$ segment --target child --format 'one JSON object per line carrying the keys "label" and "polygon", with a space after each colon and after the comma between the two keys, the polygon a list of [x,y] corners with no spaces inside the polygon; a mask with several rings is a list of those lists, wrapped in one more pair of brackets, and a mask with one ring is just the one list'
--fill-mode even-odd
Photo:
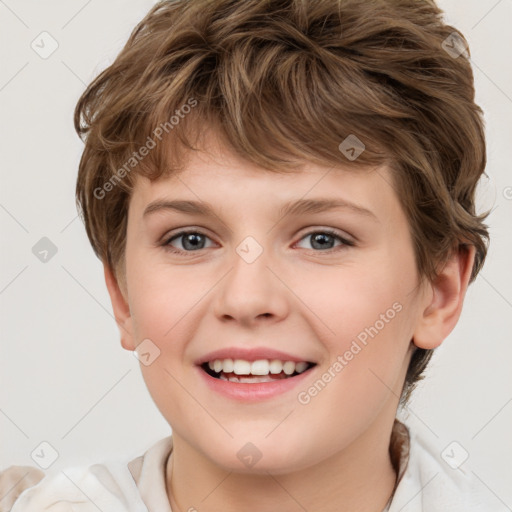
{"label": "child", "polygon": [[3,510],[146,511],[364,511],[369,512],[498,510],[495,497],[457,463],[449,467],[437,451],[395,418],[399,404],[405,404],[434,352],[458,322],[468,284],[475,279],[486,257],[488,236],[485,216],[475,212],[475,189],[487,162],[481,109],[474,103],[473,77],[464,36],[444,22],[433,0],[178,0],[158,2],[138,25],[114,63],[98,76],[78,101],[74,125],[85,141],[77,182],[77,200],[93,249],[104,265],[105,277],[124,349],[137,351],[147,388],[173,432],[130,463],[104,463],[46,475],[34,468],[12,467],[3,473]]}

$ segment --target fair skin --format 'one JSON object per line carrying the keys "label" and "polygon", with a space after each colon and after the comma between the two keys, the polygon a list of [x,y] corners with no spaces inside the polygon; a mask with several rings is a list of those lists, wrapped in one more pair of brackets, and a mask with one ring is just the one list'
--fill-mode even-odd
{"label": "fair skin", "polygon": [[[168,461],[166,486],[172,511],[227,512],[245,510],[293,512],[305,510],[382,512],[397,480],[387,450],[402,387],[414,346],[434,349],[449,335],[459,318],[473,262],[474,249],[453,254],[433,284],[419,279],[408,223],[385,168],[366,172],[344,170],[342,158],[338,169],[309,164],[290,174],[269,173],[232,154],[212,140],[209,152],[194,152],[183,173],[152,182],[138,176],[128,211],[125,279],[118,282],[105,264],[105,277],[124,349],[131,350],[147,338],[160,349],[160,357],[140,369],[155,403],[172,428],[174,449]],[[238,402],[211,390],[198,375],[197,359],[213,350],[231,347],[272,347],[317,363],[299,387],[265,400],[250,403]],[[307,405],[298,401],[298,393],[311,387],[350,347],[353,340],[397,303],[402,307]],[[279,216],[278,211],[284,202],[320,198],[341,199],[371,211],[365,214],[346,207],[322,212]],[[144,209],[156,199],[197,201],[211,204],[216,214],[209,216],[160,209],[144,216]],[[250,265],[235,250],[248,235],[264,250]],[[243,465],[236,453],[250,441],[262,455],[253,467]],[[192,245],[184,235],[168,243],[182,254],[172,253],[163,245],[183,229],[204,234]],[[324,233],[329,228],[355,245],[348,245],[326,234],[327,245],[316,244],[314,233]]]}

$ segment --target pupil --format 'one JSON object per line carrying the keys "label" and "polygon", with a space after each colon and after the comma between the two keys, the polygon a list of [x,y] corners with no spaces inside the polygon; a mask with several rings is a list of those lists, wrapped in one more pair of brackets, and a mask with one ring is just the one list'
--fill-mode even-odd
{"label": "pupil", "polygon": [[322,233],[318,233],[314,235],[313,236],[313,243],[312,241],[313,248],[315,243],[319,243],[320,248],[325,248],[326,245],[329,245],[329,239],[332,239],[331,235],[326,234]]}
{"label": "pupil", "polygon": [[[184,247],[189,249],[197,249],[198,247],[198,242],[200,246],[200,239],[202,235],[197,233],[193,233],[185,236],[184,243]],[[191,244],[189,243],[193,244],[191,246],[187,247],[187,244]]]}

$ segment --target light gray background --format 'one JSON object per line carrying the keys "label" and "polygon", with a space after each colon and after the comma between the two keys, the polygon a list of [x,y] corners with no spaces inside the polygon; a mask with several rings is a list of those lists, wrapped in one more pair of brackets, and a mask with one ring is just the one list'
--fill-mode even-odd
{"label": "light gray background", "polygon": [[[1,327],[0,380],[0,469],[12,465],[36,465],[30,454],[45,440],[60,453],[51,470],[109,459],[127,460],[144,452],[153,442],[170,434],[170,429],[152,401],[141,376],[137,360],[120,345],[100,262],[95,258],[75,209],[74,188],[82,145],[72,126],[72,110],[85,85],[113,60],[135,25],[155,2],[148,0],[65,0],[39,1],[0,0],[0,117],[1,171],[0,215],[2,258],[0,281]],[[460,322],[436,354],[425,381],[419,387],[404,416],[409,425],[437,443],[440,452],[454,440],[470,454],[461,469],[474,472],[504,510],[512,507],[511,465],[512,385],[512,275],[510,268],[512,249],[512,151],[512,70],[510,65],[512,0],[440,0],[448,21],[461,30],[470,41],[478,101],[486,115],[489,158],[486,178],[479,189],[480,210],[490,207],[491,247],[484,270],[469,290]],[[31,48],[31,42],[45,30],[58,42],[58,49],[45,60]],[[37,259],[31,249],[44,236],[56,245],[58,251],[46,264]]]}

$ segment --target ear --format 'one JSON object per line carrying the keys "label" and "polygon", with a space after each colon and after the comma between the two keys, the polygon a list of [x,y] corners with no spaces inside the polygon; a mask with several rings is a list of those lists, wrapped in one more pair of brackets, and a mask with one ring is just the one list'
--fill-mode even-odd
{"label": "ear", "polygon": [[122,347],[131,351],[135,350],[131,313],[126,299],[127,295],[126,290],[123,294],[117,280],[108,264],[104,263],[104,274],[107,287],[111,299],[115,320],[120,330]]}
{"label": "ear", "polygon": [[472,271],[476,248],[472,245],[461,245],[453,253],[434,281],[428,284],[429,289],[428,298],[423,306],[423,312],[413,336],[413,342],[418,348],[431,349],[438,347],[454,328],[459,318]]}

